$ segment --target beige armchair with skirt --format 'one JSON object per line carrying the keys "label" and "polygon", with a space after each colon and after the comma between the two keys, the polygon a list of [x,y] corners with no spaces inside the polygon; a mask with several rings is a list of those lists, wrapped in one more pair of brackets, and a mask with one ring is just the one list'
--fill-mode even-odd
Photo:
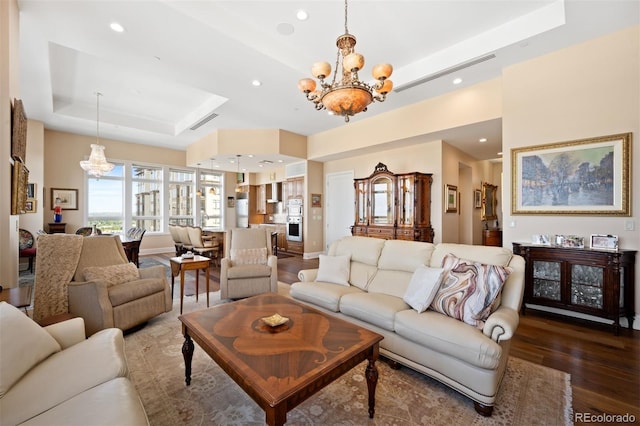
{"label": "beige armchair with skirt", "polygon": [[277,256],[273,255],[271,243],[271,232],[265,229],[253,228],[234,228],[226,232],[224,245],[225,255],[221,262],[220,283],[220,299],[235,299],[248,297],[259,294],[271,292],[277,293]]}
{"label": "beige armchair with skirt", "polygon": [[120,240],[117,235],[87,237],[65,234],[52,234],[38,236],[39,255],[37,259],[34,304],[34,320],[41,321],[48,317],[67,313],[84,319],[87,337],[102,329],[114,327],[126,330],[141,324],[156,316],[172,310],[172,297],[164,266],[159,265],[140,269],[128,261]]}

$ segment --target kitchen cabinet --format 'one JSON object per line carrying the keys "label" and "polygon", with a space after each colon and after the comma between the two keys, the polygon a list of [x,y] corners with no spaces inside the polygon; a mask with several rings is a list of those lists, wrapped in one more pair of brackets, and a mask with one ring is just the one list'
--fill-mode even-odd
{"label": "kitchen cabinet", "polygon": [[289,178],[283,182],[283,197],[286,202],[291,198],[304,198],[304,177],[297,177],[295,178]]}
{"label": "kitchen cabinet", "polygon": [[513,243],[513,252],[524,257],[526,263],[525,270],[525,287],[522,313],[533,305],[552,307],[568,311],[572,311],[612,320],[615,333],[618,334],[620,326],[619,320],[622,315],[627,317],[631,329],[635,313],[634,309],[635,287],[635,250],[602,250],[583,248],[574,248]]}
{"label": "kitchen cabinet", "polygon": [[432,175],[418,172],[395,174],[389,171],[386,165],[378,163],[370,177],[354,179],[355,199],[355,221],[351,231],[353,235],[365,236],[386,239],[398,239],[416,241],[432,242],[434,235],[430,222],[431,192]]}

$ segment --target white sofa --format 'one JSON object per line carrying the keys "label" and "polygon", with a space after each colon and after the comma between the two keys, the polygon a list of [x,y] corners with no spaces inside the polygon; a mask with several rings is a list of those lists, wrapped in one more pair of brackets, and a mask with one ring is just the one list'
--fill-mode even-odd
{"label": "white sofa", "polygon": [[[350,256],[347,285],[340,285],[333,282],[316,281],[318,269],[299,271],[300,282],[292,284],[290,291],[292,297],[375,331],[384,336],[380,346],[380,353],[394,362],[405,365],[438,380],[472,399],[478,412],[486,417],[491,415],[501,381],[506,367],[511,339],[519,323],[518,311],[521,303],[524,285],[524,259],[505,248],[441,243],[436,245],[428,243],[359,237],[345,237],[330,245],[328,256]],[[425,265],[431,268],[440,267],[448,254],[482,264],[508,266],[511,270],[485,324],[474,326],[431,309],[419,313],[403,300],[416,269]]]}
{"label": "white sofa", "polygon": [[121,329],[112,328],[99,331],[86,340],[83,318],[76,318],[43,328],[17,309],[5,302],[0,302],[0,424],[4,426],[17,425],[129,425],[133,426],[148,425],[147,417],[135,387],[127,377],[128,371],[124,350],[124,341]]}

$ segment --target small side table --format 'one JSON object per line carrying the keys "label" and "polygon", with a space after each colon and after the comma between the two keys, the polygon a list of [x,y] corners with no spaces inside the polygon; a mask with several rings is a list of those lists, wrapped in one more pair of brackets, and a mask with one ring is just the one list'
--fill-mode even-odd
{"label": "small side table", "polygon": [[184,284],[184,275],[187,270],[196,270],[196,303],[198,300],[199,274],[199,270],[204,270],[206,277],[207,307],[209,307],[209,278],[210,258],[198,255],[194,255],[194,258],[170,257],[171,273],[172,295],[174,288],[174,277],[180,274],[180,314],[182,314],[183,308]]}
{"label": "small side table", "polygon": [[3,289],[0,293],[0,301],[4,301],[18,308],[24,308],[26,314],[27,312],[27,307],[31,306],[31,302],[32,286],[26,286],[24,287],[19,287],[9,288]]}
{"label": "small side table", "polygon": [[62,222],[58,223],[48,223],[49,234],[50,233],[52,234],[57,233],[66,233],[66,223],[60,223]]}

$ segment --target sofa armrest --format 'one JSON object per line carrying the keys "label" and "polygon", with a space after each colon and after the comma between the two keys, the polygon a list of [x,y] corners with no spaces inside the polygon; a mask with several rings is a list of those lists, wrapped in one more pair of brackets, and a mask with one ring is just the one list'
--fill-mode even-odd
{"label": "sofa armrest", "polygon": [[519,324],[519,316],[517,311],[511,308],[505,306],[501,306],[487,318],[483,330],[484,334],[497,342],[508,340],[512,338]]}
{"label": "sofa armrest", "polygon": [[44,327],[44,328],[60,345],[64,349],[74,345],[86,339],[84,320],[81,318],[74,318],[57,323]]}
{"label": "sofa armrest", "polygon": [[68,287],[69,313],[76,315],[84,319],[85,325],[86,335],[89,336],[102,329],[114,327],[113,310],[108,294],[107,284],[103,281],[90,281],[88,282],[69,282]]}
{"label": "sofa armrest", "polygon": [[302,282],[311,282],[315,281],[318,273],[318,269],[308,269],[306,270],[300,270],[298,273],[298,279]]}

